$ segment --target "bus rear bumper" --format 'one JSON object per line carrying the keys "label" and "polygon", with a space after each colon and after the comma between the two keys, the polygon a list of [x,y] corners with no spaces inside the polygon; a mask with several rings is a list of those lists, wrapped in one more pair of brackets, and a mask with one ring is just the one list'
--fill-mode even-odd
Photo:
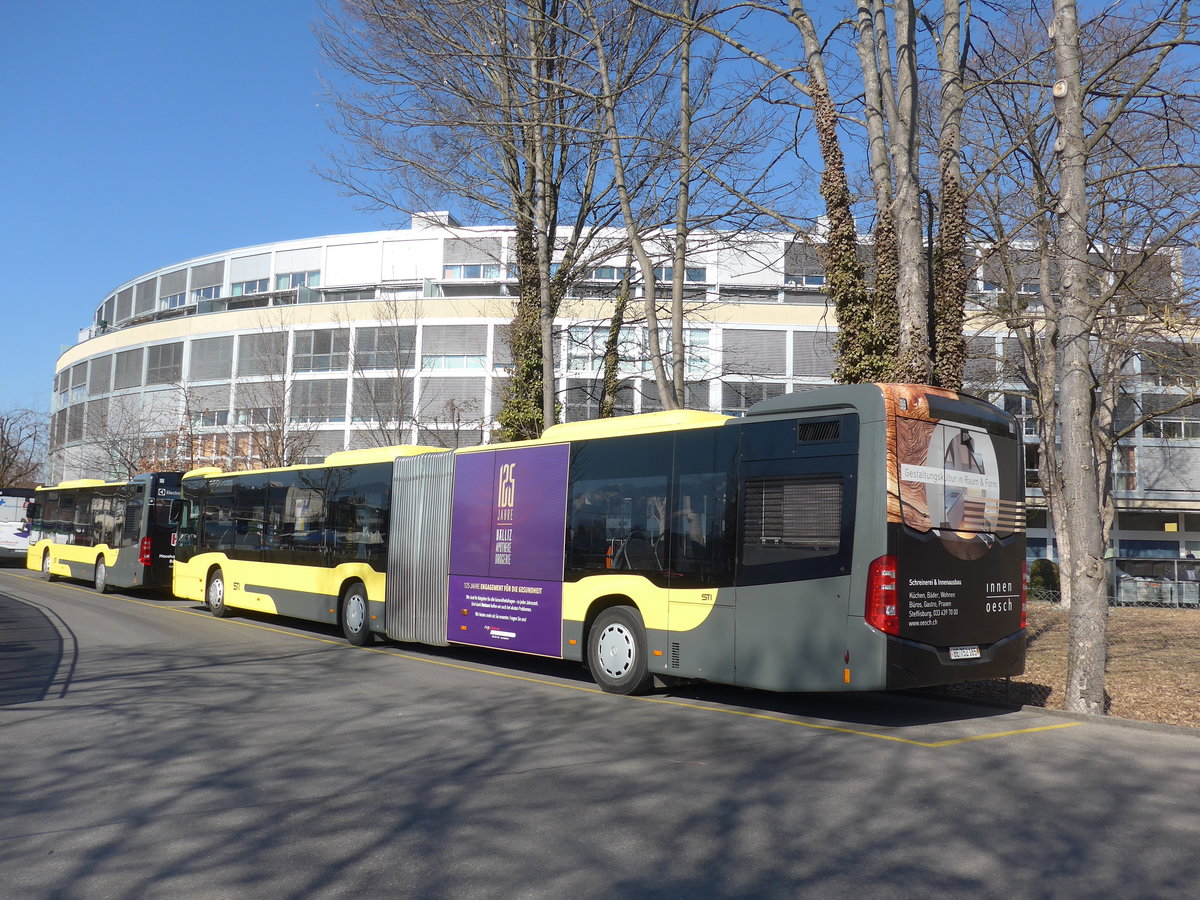
{"label": "bus rear bumper", "polygon": [[971,681],[1010,677],[1022,674],[1025,666],[1026,632],[1022,629],[988,646],[981,646],[979,659],[951,660],[948,649],[897,638],[888,638],[886,685],[888,690],[915,688]]}

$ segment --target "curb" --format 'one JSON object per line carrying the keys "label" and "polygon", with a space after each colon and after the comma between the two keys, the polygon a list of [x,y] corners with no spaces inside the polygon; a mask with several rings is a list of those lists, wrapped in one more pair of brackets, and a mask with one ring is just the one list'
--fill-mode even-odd
{"label": "curb", "polygon": [[1064,710],[1026,705],[1018,707],[1021,711],[1036,712],[1052,717],[1066,719],[1086,724],[1103,725],[1128,729],[1200,738],[1200,728],[1115,717],[1069,712]]}

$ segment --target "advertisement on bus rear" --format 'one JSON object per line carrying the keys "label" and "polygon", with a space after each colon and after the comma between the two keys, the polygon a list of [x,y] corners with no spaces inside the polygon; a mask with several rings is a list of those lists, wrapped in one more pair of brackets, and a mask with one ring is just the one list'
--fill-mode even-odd
{"label": "advertisement on bus rear", "polygon": [[1024,492],[1018,476],[1016,437],[1004,419],[987,420],[985,405],[922,389],[924,397],[900,398],[894,421],[895,432],[891,510],[902,526],[897,537],[898,610],[901,636],[936,646],[977,654],[979,645],[999,640],[1019,630],[1022,568],[1024,561]]}
{"label": "advertisement on bus rear", "polygon": [[455,463],[450,560],[448,641],[554,657],[562,655],[562,587],[569,446],[556,445],[464,454]]}

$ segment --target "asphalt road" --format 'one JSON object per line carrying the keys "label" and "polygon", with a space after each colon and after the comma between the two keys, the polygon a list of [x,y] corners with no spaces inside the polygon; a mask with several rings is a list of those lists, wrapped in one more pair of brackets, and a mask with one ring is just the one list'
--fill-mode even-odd
{"label": "asphalt road", "polygon": [[98,595],[78,583],[46,583],[24,570],[0,569],[0,897],[571,897],[1194,897],[1200,894],[1200,733],[1083,723],[1037,711],[1010,712],[907,695],[778,695],[705,686],[628,699],[599,693],[577,665],[469,651],[386,644],[351,649],[332,631],[265,617],[214,620],[191,603],[141,595]]}

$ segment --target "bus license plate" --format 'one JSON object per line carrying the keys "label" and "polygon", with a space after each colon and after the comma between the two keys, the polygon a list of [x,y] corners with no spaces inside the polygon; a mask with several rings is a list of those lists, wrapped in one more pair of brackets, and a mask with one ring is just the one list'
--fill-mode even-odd
{"label": "bus license plate", "polygon": [[980,658],[980,651],[978,646],[968,646],[964,647],[951,647],[949,652],[951,660],[976,659]]}

